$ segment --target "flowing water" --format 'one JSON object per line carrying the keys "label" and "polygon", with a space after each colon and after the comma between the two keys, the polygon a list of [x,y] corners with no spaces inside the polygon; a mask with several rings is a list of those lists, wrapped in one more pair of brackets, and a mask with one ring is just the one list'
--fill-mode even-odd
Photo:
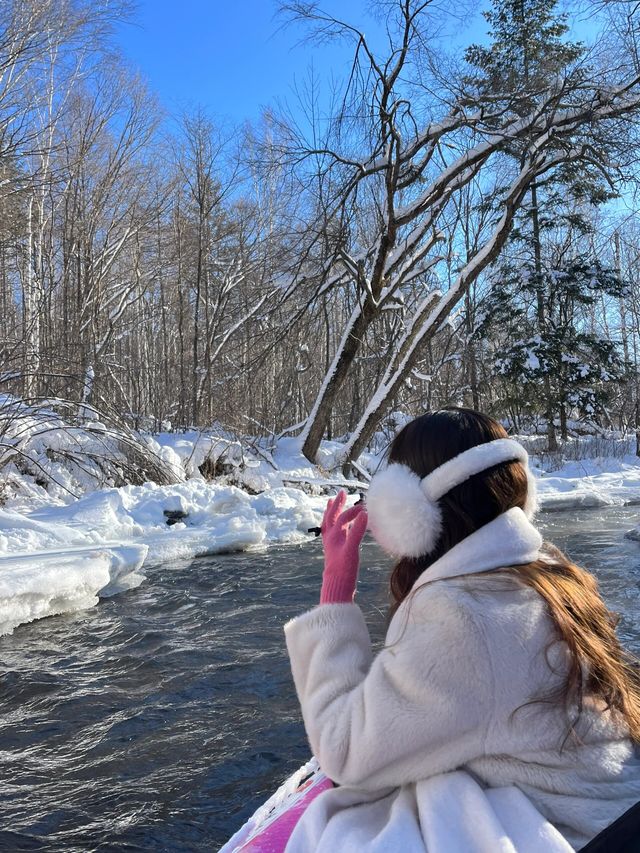
{"label": "flowing water", "polygon": [[[215,851],[289,773],[309,757],[285,652],[282,624],[317,601],[321,569],[320,542],[302,546],[206,558],[148,568],[146,583],[137,589],[101,602],[96,608],[77,614],[51,618],[18,628],[12,636],[0,638],[0,851],[42,850],[84,853],[95,851]],[[624,642],[640,654],[640,543],[623,539],[624,532],[638,522],[639,508],[612,509],[542,514],[544,535],[598,575],[606,602],[623,615],[620,632]],[[377,642],[383,636],[386,581],[389,564],[372,542],[365,542],[359,596]]]}

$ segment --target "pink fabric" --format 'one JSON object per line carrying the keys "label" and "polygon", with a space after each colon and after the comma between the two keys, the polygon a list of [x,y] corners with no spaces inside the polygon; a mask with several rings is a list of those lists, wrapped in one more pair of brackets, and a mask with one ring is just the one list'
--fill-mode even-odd
{"label": "pink fabric", "polygon": [[308,806],[320,793],[333,787],[331,780],[326,777],[320,781],[311,780],[307,783],[308,788],[305,794],[290,808],[272,822],[262,831],[236,849],[240,853],[280,853],[284,851],[295,826]]}
{"label": "pink fabric", "polygon": [[335,603],[348,603],[352,601],[355,593],[359,566],[359,547],[367,527],[367,514],[362,504],[354,506],[343,512],[347,496],[345,491],[341,490],[335,498],[329,500],[324,515],[321,529],[325,556],[323,578],[320,599],[320,604]]}

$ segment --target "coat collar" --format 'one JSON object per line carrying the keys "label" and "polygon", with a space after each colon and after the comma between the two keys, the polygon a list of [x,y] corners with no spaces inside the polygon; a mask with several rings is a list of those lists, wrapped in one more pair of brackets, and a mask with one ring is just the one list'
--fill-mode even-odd
{"label": "coat collar", "polygon": [[538,530],[534,527],[520,508],[512,508],[465,538],[432,564],[418,579],[414,585],[413,590],[433,580],[454,576],[472,574],[487,570],[532,562],[540,557],[540,550],[543,540]]}

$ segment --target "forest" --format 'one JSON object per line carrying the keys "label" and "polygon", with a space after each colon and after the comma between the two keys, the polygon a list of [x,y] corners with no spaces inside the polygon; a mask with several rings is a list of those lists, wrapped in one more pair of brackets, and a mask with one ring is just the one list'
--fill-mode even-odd
{"label": "forest", "polygon": [[494,0],[484,8],[484,39],[461,48],[445,47],[437,32],[450,13],[434,0],[392,0],[372,5],[386,36],[374,50],[365,33],[365,22],[338,19],[315,3],[285,2],[273,9],[294,40],[341,40],[351,46],[351,61],[330,99],[310,73],[295,110],[274,105],[255,123],[230,128],[201,108],[171,115],[116,49],[113,29],[136,13],[122,0],[3,0],[0,4],[0,237],[1,385],[3,406],[56,406],[74,425],[106,420],[140,432],[222,429],[239,436],[297,436],[306,459],[314,461],[323,438],[344,441],[336,464],[349,470],[377,430],[401,416],[448,405],[467,405],[499,417],[516,432],[543,434],[551,451],[572,435],[606,430],[640,435],[640,227],[637,219],[640,111],[640,11],[634,2],[585,2],[561,8],[551,0]]}

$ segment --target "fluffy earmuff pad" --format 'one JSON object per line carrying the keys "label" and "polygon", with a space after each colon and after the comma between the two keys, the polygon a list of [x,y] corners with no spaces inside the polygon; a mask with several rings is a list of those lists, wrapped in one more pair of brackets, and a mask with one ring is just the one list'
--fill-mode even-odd
{"label": "fluffy earmuff pad", "polygon": [[442,514],[436,503],[428,499],[422,487],[421,479],[406,465],[392,463],[372,478],[367,495],[366,503],[369,530],[383,550],[393,557],[417,557],[432,552],[442,531]]}

